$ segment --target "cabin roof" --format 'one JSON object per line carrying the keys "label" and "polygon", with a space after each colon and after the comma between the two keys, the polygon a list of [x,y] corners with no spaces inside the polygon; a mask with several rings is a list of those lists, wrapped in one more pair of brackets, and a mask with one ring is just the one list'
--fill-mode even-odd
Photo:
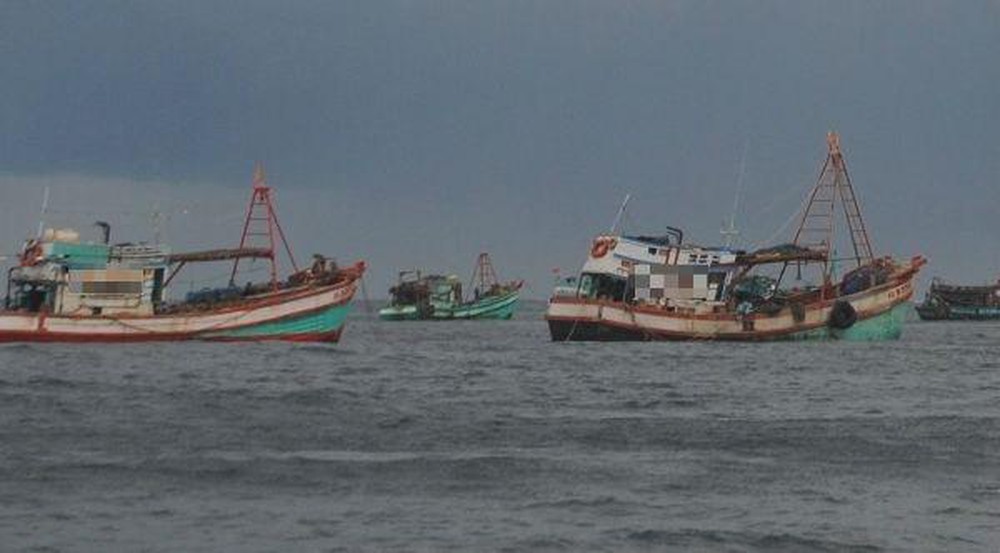
{"label": "cabin roof", "polygon": [[192,252],[171,254],[167,256],[167,262],[172,263],[206,262],[232,260],[243,258],[271,258],[273,254],[272,250],[265,248],[234,248],[230,249],[218,249]]}

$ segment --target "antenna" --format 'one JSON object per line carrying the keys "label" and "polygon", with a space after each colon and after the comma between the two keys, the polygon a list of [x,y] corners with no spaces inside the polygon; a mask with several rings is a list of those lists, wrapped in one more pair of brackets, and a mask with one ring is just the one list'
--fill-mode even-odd
{"label": "antenna", "polygon": [[724,245],[727,249],[732,247],[735,237],[739,235],[739,231],[735,227],[735,221],[738,211],[743,189],[743,182],[749,139],[744,142],[738,173],[736,192],[732,211],[728,222],[728,226],[720,230],[724,238]]}
{"label": "antenna", "polygon": [[153,232],[154,244],[159,245],[161,242],[161,238],[162,224],[165,218],[163,212],[161,211],[159,201],[157,200],[153,202],[151,216],[151,220],[153,228]]}
{"label": "antenna", "polygon": [[40,215],[38,226],[37,234],[37,238],[41,239],[44,231],[44,227],[45,223],[44,220],[47,214],[50,194],[50,186],[45,186],[43,194],[43,200]]}
{"label": "antenna", "polygon": [[624,215],[631,197],[629,193],[626,193],[622,203],[610,228],[610,234],[614,235],[616,233]]}

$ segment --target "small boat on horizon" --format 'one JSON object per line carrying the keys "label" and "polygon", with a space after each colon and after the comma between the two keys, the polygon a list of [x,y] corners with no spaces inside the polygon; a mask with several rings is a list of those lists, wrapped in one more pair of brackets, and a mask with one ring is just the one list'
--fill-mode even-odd
{"label": "small boat on horizon", "polygon": [[[221,341],[253,341],[270,340],[324,342],[338,342],[357,286],[366,268],[362,260],[344,268],[324,256],[315,256],[311,267],[299,270],[276,216],[262,167],[258,164],[254,170],[253,191],[238,247],[176,254],[163,245],[142,243],[110,244],[110,225],[98,223],[103,232],[100,241],[84,242],[74,229],[48,229],[24,244],[17,265],[8,271],[7,292],[0,315],[0,342],[125,342],[198,340]],[[192,292],[179,302],[167,298],[173,278],[189,263],[224,262],[233,263],[229,286]],[[256,284],[234,285],[241,259],[265,260],[269,263],[270,281]],[[276,246],[282,244],[294,271],[285,280],[279,279]]]}
{"label": "small boat on horizon", "polygon": [[[899,338],[913,289],[913,280],[926,260],[918,255],[907,261],[875,256],[847,170],[836,133],[827,135],[828,155],[802,215],[792,243],[748,251],[728,247],[706,247],[686,242],[682,230],[670,226],[663,236],[607,234],[596,237],[572,291],[562,282],[550,299],[546,315],[552,341],[584,341],[713,340],[750,341],[808,339],[847,339],[870,340]],[[852,256],[838,258],[833,223],[842,206]],[[802,270],[819,269],[818,282],[802,281]],[[853,262],[855,266],[838,279],[837,268],[841,262]],[[793,287],[781,286],[792,273],[797,277]]]}
{"label": "small boat on horizon", "polygon": [[984,285],[957,285],[949,284],[938,278],[933,278],[929,289],[926,293],[924,301],[916,306],[916,310],[920,318],[927,321],[948,320],[1000,320],[1000,282]]}
{"label": "small boat on horizon", "polygon": [[389,289],[390,304],[379,311],[379,318],[388,321],[420,320],[493,319],[511,319],[515,311],[523,281],[499,282],[489,256],[485,251],[478,256],[471,281],[472,295],[466,299],[463,294],[462,282],[456,275],[424,275],[418,270],[400,271],[396,285]]}

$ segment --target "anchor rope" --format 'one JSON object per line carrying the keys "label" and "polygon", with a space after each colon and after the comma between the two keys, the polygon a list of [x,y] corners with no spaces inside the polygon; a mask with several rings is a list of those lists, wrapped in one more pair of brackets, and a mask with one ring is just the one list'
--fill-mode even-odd
{"label": "anchor rope", "polygon": [[368,293],[365,277],[363,274],[360,278],[360,286],[365,306],[365,310],[368,316],[371,327],[372,336],[377,342],[381,340],[381,335],[378,326],[377,321],[373,320],[374,316],[372,302]]}

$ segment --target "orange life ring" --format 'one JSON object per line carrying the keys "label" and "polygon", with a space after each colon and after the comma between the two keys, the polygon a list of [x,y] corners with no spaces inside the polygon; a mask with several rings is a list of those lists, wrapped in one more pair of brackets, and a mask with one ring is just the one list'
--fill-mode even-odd
{"label": "orange life ring", "polygon": [[28,245],[21,255],[20,261],[20,265],[24,267],[36,265],[43,255],[41,244],[36,243]]}
{"label": "orange life ring", "polygon": [[600,237],[595,240],[590,253],[593,258],[600,258],[605,256],[615,244],[614,238]]}

